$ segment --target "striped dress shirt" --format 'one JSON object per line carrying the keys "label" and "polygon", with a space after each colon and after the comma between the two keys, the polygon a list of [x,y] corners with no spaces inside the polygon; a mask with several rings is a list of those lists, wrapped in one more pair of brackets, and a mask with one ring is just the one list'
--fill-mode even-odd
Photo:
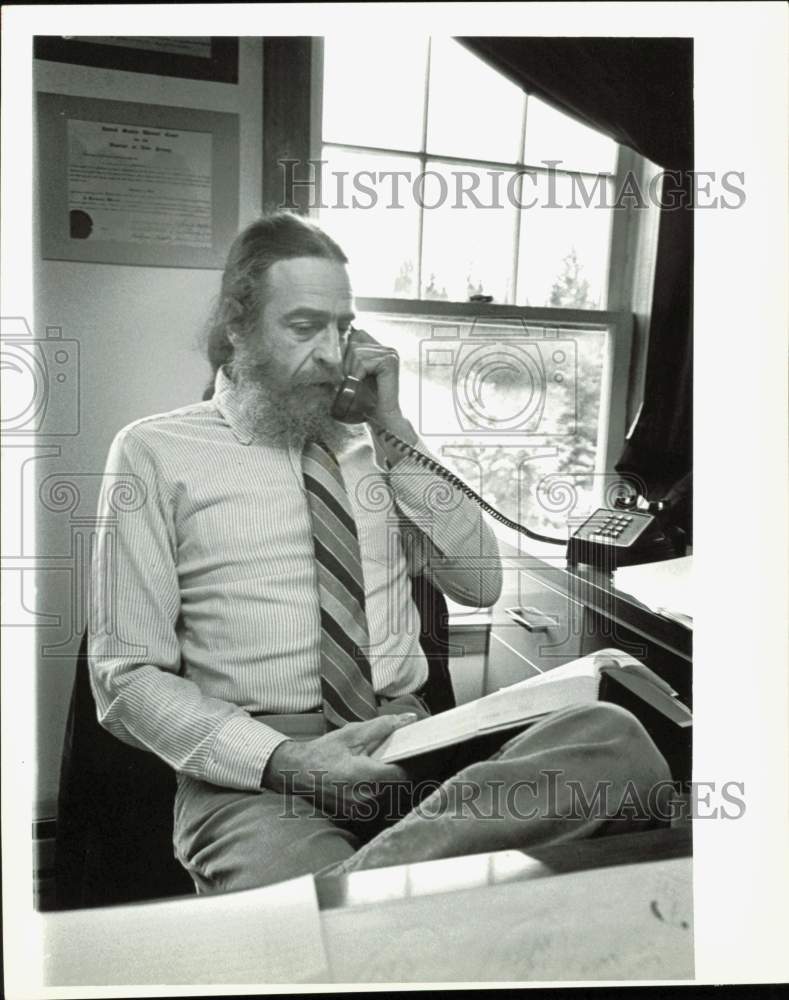
{"label": "striped dress shirt", "polygon": [[[99,720],[106,729],[127,743],[153,751],[180,773],[226,787],[257,790],[269,755],[286,738],[252,714],[305,712],[320,705],[320,614],[310,516],[298,450],[272,447],[253,439],[224,371],[218,371],[214,399],[136,421],[118,433],[110,449],[99,506],[98,536],[93,558],[89,661]],[[418,615],[411,599],[409,574],[424,571],[449,598],[469,606],[487,606],[496,601],[502,586],[496,539],[475,504],[407,456],[388,471],[377,465],[371,437],[365,428],[338,457],[360,539],[370,643],[368,653],[375,692],[389,698],[419,689],[428,675],[420,644]]]}

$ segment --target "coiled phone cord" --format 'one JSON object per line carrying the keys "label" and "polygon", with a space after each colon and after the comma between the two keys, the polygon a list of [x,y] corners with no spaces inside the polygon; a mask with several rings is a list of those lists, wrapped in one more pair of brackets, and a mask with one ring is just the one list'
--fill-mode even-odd
{"label": "coiled phone cord", "polygon": [[558,545],[567,546],[567,540],[540,534],[512,520],[488,503],[455,474],[428,456],[413,447],[389,431],[376,426],[371,421],[370,425],[375,433],[400,451],[412,457],[421,465],[443,478],[471,499],[492,517],[504,525],[537,541]]}

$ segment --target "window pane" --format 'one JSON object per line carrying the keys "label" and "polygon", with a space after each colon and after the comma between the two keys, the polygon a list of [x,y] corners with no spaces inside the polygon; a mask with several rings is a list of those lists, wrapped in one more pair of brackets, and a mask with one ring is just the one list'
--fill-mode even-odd
{"label": "window pane", "polygon": [[612,139],[558,111],[533,96],[529,96],[527,105],[526,136],[524,163],[538,167],[545,161],[560,161],[557,169],[580,170],[596,173],[601,172],[614,172],[616,165],[617,143]]}
{"label": "window pane", "polygon": [[[417,298],[418,210],[411,193],[411,180],[419,174],[420,167],[417,159],[364,152],[353,152],[329,148],[323,150],[322,159],[328,161],[322,168],[322,203],[330,207],[320,210],[320,224],[340,245],[348,257],[354,291],[357,296]],[[391,171],[406,171],[409,177],[396,180],[399,189],[394,189],[395,180],[379,176]]]}
{"label": "window pane", "polygon": [[427,38],[384,40],[365,39],[361,44],[357,35],[352,33],[345,37],[326,37],[324,48],[323,141],[417,151],[422,149],[425,81],[427,65]]}
{"label": "window pane", "polygon": [[523,91],[454,40],[433,37],[431,43],[430,77],[428,111],[427,151],[433,154],[511,163],[519,163],[524,99]]}
{"label": "window pane", "polygon": [[[568,520],[594,508],[595,466],[600,401],[607,333],[601,330],[562,330],[425,317],[421,318],[368,314],[359,318],[367,332],[399,351],[401,407],[434,455],[505,515],[536,530],[565,537]],[[560,482],[569,482],[573,492],[571,505],[567,503],[568,491],[561,489]]]}
{"label": "window pane", "polygon": [[[610,233],[613,209],[600,206],[613,202],[613,181],[605,178],[580,178],[554,173],[522,178],[524,186],[519,201],[524,207],[521,217],[518,287],[518,304],[575,308],[604,309],[606,304]],[[587,186],[579,190],[579,182]]]}
{"label": "window pane", "polygon": [[[512,174],[499,171],[499,196],[494,196],[490,187],[491,179],[486,168],[443,164],[429,160],[420,199],[424,204],[423,223],[422,298],[467,301],[472,294],[492,295],[497,303],[512,302],[512,277],[516,210],[506,197],[507,186]],[[479,177],[478,198],[484,204],[498,204],[493,208],[477,208],[469,197],[458,191],[458,186],[467,182],[469,172]]]}

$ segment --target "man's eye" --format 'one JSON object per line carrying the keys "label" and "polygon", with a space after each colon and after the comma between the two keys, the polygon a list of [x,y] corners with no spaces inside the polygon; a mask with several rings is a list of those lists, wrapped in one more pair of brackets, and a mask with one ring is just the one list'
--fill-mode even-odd
{"label": "man's eye", "polygon": [[316,323],[298,323],[293,325],[293,329],[300,333],[312,333],[317,332],[321,329],[321,325]]}

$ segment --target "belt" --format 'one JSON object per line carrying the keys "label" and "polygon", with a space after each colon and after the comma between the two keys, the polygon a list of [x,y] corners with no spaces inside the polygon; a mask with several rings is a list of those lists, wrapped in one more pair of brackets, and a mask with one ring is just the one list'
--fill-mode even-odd
{"label": "belt", "polygon": [[[251,713],[252,717],[262,722],[291,739],[301,741],[313,739],[325,734],[328,730],[322,708],[318,707],[298,713],[269,713],[263,712]],[[426,683],[410,694],[424,703],[423,698]],[[402,695],[391,699],[384,696],[378,696],[379,702],[392,702]]]}

